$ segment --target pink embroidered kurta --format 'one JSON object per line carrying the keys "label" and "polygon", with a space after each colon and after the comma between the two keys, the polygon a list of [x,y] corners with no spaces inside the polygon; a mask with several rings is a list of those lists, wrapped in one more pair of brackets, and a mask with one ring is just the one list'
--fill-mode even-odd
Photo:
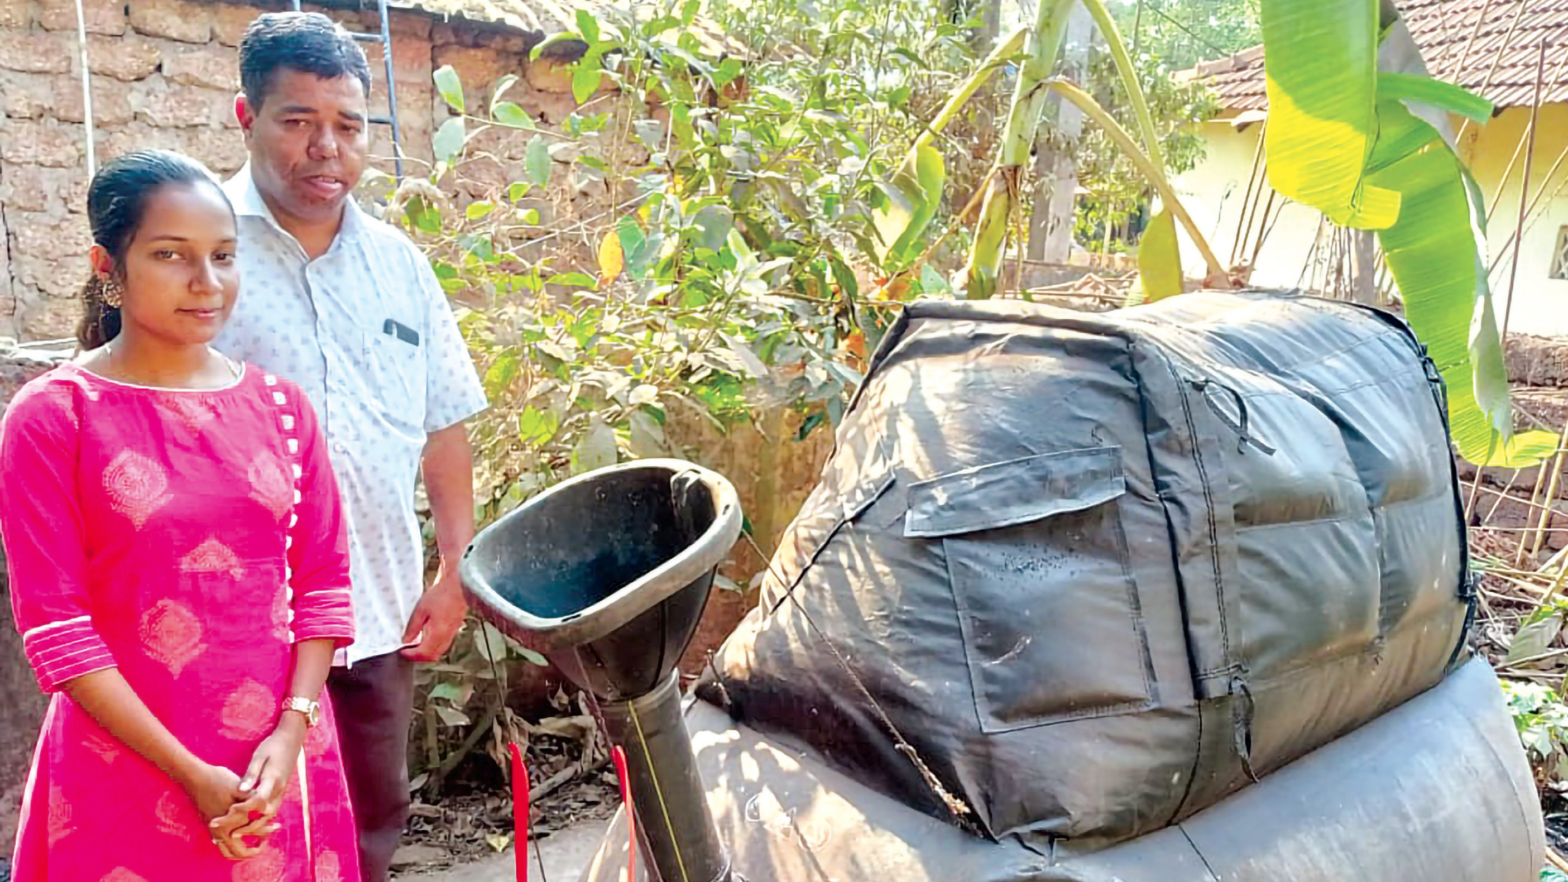
{"label": "pink embroidered kurta", "polygon": [[250,367],[227,389],[161,390],[118,384],[67,364],[28,384],[12,401],[0,426],[0,515],[14,612],[28,660],[51,699],[28,782],[12,872],[15,882],[280,882],[347,882],[358,878],[354,827],[329,706],[304,746],[306,773],[291,782],[275,832],[258,858],[231,863],[215,848],[193,803],[177,784],[102,728],[59,689],[74,677],[115,666],[150,709],[197,757],[243,774],[258,743],[274,729],[289,683],[293,642],[322,637],[344,645],[353,638],[346,537],[337,489],[314,413],[295,385]]}

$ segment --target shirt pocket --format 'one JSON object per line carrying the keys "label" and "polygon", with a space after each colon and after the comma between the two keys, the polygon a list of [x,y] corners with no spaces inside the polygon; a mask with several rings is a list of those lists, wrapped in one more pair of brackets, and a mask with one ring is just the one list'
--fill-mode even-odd
{"label": "shirt pocket", "polygon": [[386,417],[392,421],[418,427],[423,427],[426,405],[426,362],[422,345],[408,343],[391,334],[374,331],[363,331],[363,358],[367,367],[366,380],[373,398]]}

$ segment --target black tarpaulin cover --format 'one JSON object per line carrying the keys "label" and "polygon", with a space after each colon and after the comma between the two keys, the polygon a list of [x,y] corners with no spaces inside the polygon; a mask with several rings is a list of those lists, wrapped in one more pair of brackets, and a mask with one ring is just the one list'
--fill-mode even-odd
{"label": "black tarpaulin cover", "polygon": [[[798,741],[850,780],[984,837],[1082,853],[1166,828],[1434,687],[1463,655],[1469,598],[1464,532],[1438,374],[1398,319],[1351,305],[1283,295],[1202,293],[1099,316],[1011,302],[917,302],[889,332],[837,435],[837,449],[777,552],[758,607],[722,649],[702,694],[749,728]],[[901,737],[931,772],[928,780],[898,743]]]}

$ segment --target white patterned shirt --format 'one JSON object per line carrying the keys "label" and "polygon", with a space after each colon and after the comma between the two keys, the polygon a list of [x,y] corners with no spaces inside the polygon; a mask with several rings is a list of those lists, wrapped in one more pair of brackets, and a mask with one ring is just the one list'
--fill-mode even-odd
{"label": "white patterned shirt", "polygon": [[214,345],[221,351],[298,383],[315,406],[328,445],[347,520],[357,640],[348,650],[348,664],[393,652],[401,646],[403,631],[424,589],[423,541],[415,510],[415,493],[426,435],[461,422],[486,408],[486,398],[447,298],[424,255],[400,231],[368,215],[348,199],[340,232],[327,252],[312,262],[297,241],[280,227],[257,191],[248,165],[224,185],[238,217],[241,290],[233,314]]}

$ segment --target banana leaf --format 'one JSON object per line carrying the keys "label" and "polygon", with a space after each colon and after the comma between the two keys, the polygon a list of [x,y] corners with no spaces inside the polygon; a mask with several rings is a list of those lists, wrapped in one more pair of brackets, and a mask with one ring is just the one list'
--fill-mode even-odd
{"label": "banana leaf", "polygon": [[945,185],[945,164],[940,151],[928,142],[917,144],[891,179],[880,184],[873,206],[873,223],[877,238],[876,257],[886,270],[893,271],[903,269],[920,254],[921,234],[934,216],[940,203]]}
{"label": "banana leaf", "polygon": [[1183,293],[1183,280],[1175,218],[1168,209],[1161,208],[1153,216],[1140,241],[1137,256],[1139,271],[1139,285],[1144,298],[1148,303]]}
{"label": "banana leaf", "polygon": [[1318,209],[1339,225],[1377,231],[1407,317],[1446,381],[1453,439],[1460,455],[1471,462],[1516,467],[1533,464],[1558,447],[1558,439],[1546,432],[1514,433],[1502,347],[1486,273],[1484,201],[1454,150],[1447,122],[1449,111],[1484,120],[1491,109],[1483,99],[1430,78],[1405,26],[1385,6],[1381,30],[1378,0],[1263,0],[1262,11],[1270,118],[1266,141],[1269,181],[1280,194]]}

